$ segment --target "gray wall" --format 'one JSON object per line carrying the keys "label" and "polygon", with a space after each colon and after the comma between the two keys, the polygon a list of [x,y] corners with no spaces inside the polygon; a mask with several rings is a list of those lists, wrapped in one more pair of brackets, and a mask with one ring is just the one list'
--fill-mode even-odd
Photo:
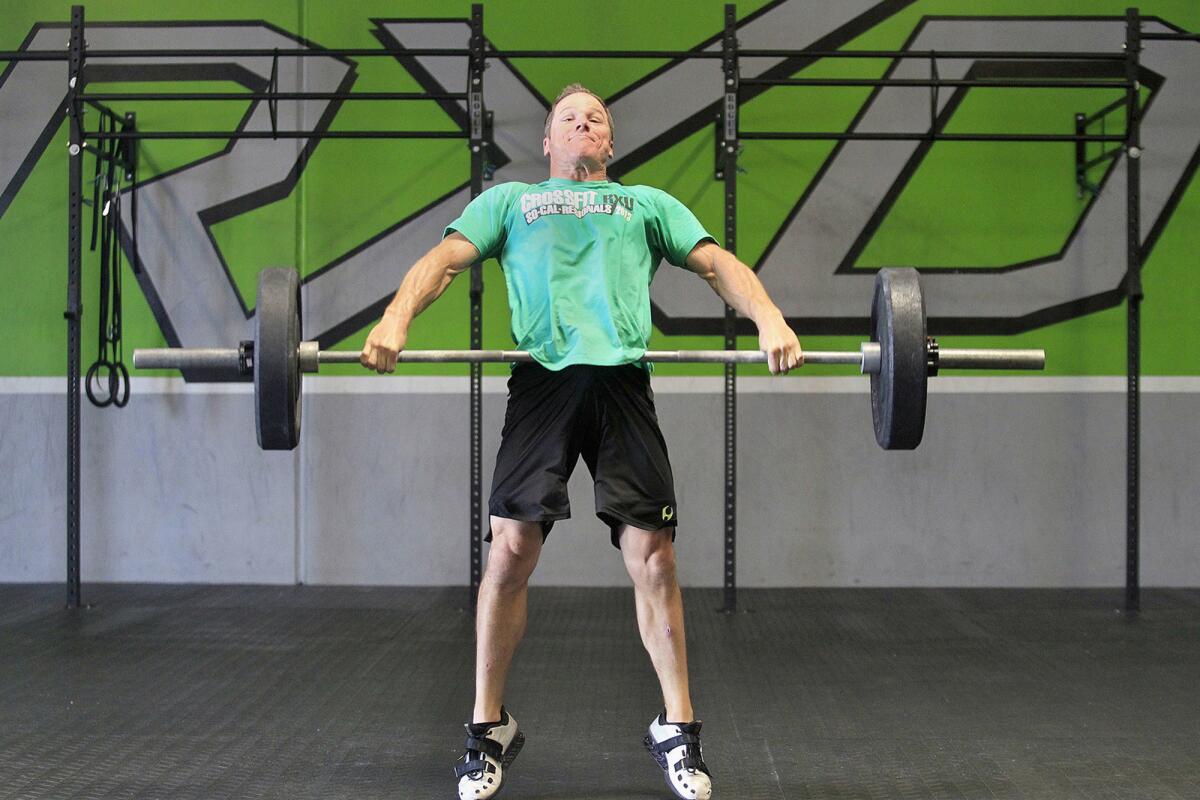
{"label": "gray wall", "polygon": [[[856,378],[744,379],[739,383],[739,584],[745,586],[1114,586],[1124,582],[1124,397],[1120,378],[939,378],[930,399],[926,440],[917,452],[885,453],[874,445],[864,384]],[[465,378],[308,378],[302,446],[293,453],[263,453],[254,444],[252,399],[246,386],[187,386],[175,379],[137,379],[129,407],[120,411],[83,408],[82,574],[85,581],[216,582],[445,585],[467,582],[468,441]],[[5,379],[0,392],[0,460],[8,472],[0,492],[0,581],[62,581],[65,577],[65,410],[60,379]],[[1143,578],[1145,585],[1200,585],[1200,502],[1194,460],[1200,449],[1200,379],[1150,378],[1144,395]],[[680,575],[687,586],[721,585],[722,403],[718,378],[655,378],[659,410],[678,478]],[[534,579],[543,585],[615,585],[628,580],[595,512],[586,469],[581,463],[570,485],[574,519],[557,524]],[[489,481],[504,403],[503,379],[488,378],[485,399],[485,475]]]}

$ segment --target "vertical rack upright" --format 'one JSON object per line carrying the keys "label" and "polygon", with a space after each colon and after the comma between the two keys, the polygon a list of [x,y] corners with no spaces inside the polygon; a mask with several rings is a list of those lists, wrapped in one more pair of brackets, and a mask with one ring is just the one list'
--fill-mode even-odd
{"label": "vertical rack upright", "polygon": [[[724,90],[720,122],[721,162],[724,184],[724,247],[731,253],[736,253],[736,236],[737,232],[736,197],[738,134],[738,60],[736,30],[736,5],[726,3],[722,44],[722,59]],[[736,364],[727,362],[724,369],[724,528],[723,611],[734,612],[737,604],[736,574]],[[737,350],[737,313],[726,304],[724,319],[724,345],[726,350]]]}
{"label": "vertical rack upright", "polygon": [[67,367],[68,375],[67,398],[67,608],[78,608],[81,603],[80,536],[81,420],[80,374],[81,364],[81,320],[83,312],[81,297],[82,162],[84,145],[81,96],[84,86],[83,72],[85,43],[83,6],[75,5],[71,10],[66,107],[69,131],[68,206],[68,254],[67,305],[64,315],[67,322]]}
{"label": "vertical rack upright", "polygon": [[[482,573],[482,527],[484,523],[482,503],[482,364],[473,362],[470,366],[470,493],[469,551],[470,563],[469,609],[475,609]],[[471,169],[471,200],[481,195],[486,154],[485,129],[485,115],[482,83],[485,66],[482,4],[476,2],[471,8],[468,80],[469,141]],[[477,260],[470,269],[470,349],[482,349],[482,325],[483,263]]]}
{"label": "vertical rack upright", "polygon": [[1140,608],[1140,334],[1140,307],[1143,297],[1141,274],[1140,187],[1140,140],[1139,81],[1141,36],[1139,10],[1130,7],[1126,12],[1126,36],[1125,47],[1126,107],[1127,270],[1125,280],[1125,291],[1127,303],[1127,434],[1126,567],[1125,612],[1137,612]]}

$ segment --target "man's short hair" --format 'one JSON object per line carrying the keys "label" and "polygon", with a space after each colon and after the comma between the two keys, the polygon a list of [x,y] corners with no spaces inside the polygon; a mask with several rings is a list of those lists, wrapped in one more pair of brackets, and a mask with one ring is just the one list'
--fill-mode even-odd
{"label": "man's short hair", "polygon": [[580,83],[572,83],[563,88],[551,105],[546,117],[544,128],[544,136],[548,138],[552,119],[558,104],[567,96],[577,93],[584,93],[590,95],[599,101],[605,112],[610,131],[610,140],[614,138],[614,125],[612,115],[604,101],[600,96]]}

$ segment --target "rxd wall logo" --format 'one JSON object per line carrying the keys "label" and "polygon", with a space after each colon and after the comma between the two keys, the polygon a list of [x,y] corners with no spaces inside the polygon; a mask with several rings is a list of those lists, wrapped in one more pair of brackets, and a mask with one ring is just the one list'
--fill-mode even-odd
{"label": "rxd wall logo", "polygon": [[[222,152],[151,179],[138,190],[140,284],[171,344],[202,346],[248,338],[251,319],[208,227],[291,194],[317,139],[232,141]],[[805,191],[796,190],[792,208],[756,267],[771,294],[803,333],[862,332],[873,272],[851,267],[928,150],[922,142],[845,142],[832,150]],[[923,269],[931,327],[941,332],[1007,332],[1027,329],[1118,303],[1125,266],[1125,168],[1121,156],[1110,165],[1100,190],[1056,251],[1000,269]],[[331,344],[374,319],[397,284],[396,264],[410,263],[432,245],[469,199],[466,174],[462,185],[306,277],[304,335]],[[1142,122],[1142,243],[1149,252],[1200,160],[1200,94],[1193,88],[1200,71],[1200,45],[1148,41],[1142,56],[1142,84],[1152,91]],[[690,60],[668,64],[608,99],[620,133],[612,174],[624,174],[713,123],[722,86],[719,61]],[[1121,52],[1124,18],[924,17],[903,46],[923,51]],[[0,77],[0,215],[11,205],[26,176],[61,125],[64,96],[63,66],[56,62],[18,62]],[[910,3],[781,1],[770,4],[740,23],[739,42],[742,48],[836,49]],[[508,62],[493,61],[485,79],[485,102],[495,115],[495,180],[540,181],[546,176],[540,145],[547,103]],[[284,48],[311,45],[265,23],[140,23],[89,23],[87,36],[90,49]],[[178,63],[140,59],[98,59],[86,65],[88,81],[233,81],[258,92],[267,89],[272,59],[213,58]],[[720,330],[723,309],[703,283],[674,270],[660,270],[652,291],[657,325],[671,334]],[[870,93],[850,128],[856,132],[918,131],[930,128],[928,90],[888,87]],[[354,62],[333,57],[279,58],[278,84],[280,91],[349,91],[356,77]],[[466,46],[466,22],[371,19],[380,42],[408,47]],[[466,83],[466,59],[408,58],[400,61],[427,90],[460,90]],[[279,101],[278,128],[322,132],[339,110],[334,102]],[[1024,61],[1024,76],[1120,76],[1121,62]],[[940,77],[1007,76],[1011,61],[940,60]],[[745,59],[743,77],[793,75],[812,59]],[[62,24],[41,24],[29,32],[24,49],[61,49],[65,38]],[[259,101],[241,119],[238,130],[270,131],[269,106]],[[928,63],[913,58],[892,63],[891,77],[927,77]],[[934,124],[944,126],[962,101],[962,92],[943,91]],[[466,126],[464,106],[449,100],[442,105],[451,118]],[[1166,21],[1146,19],[1145,30],[1173,30]],[[719,48],[716,34],[696,49]],[[127,230],[131,204],[121,205]]]}

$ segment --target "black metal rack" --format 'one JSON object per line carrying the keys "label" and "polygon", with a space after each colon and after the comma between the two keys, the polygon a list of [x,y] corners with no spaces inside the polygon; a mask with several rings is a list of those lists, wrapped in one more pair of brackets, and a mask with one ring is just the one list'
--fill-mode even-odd
{"label": "black metal rack", "polygon": [[[1139,609],[1140,306],[1142,301],[1140,223],[1140,49],[1143,40],[1200,41],[1200,35],[1188,33],[1142,33],[1138,9],[1127,8],[1124,52],[1068,52],[738,49],[736,6],[726,4],[720,50],[497,50],[486,45],[482,4],[472,5],[468,48],[228,49],[133,50],[85,48],[84,6],[72,6],[69,48],[65,51],[0,51],[0,61],[66,61],[68,69],[69,171],[67,319],[68,331],[68,384],[67,595],[70,608],[80,605],[80,432],[79,373],[82,154],[91,139],[142,139],[465,138],[471,151],[471,196],[477,197],[487,176],[486,152],[490,145],[490,115],[483,105],[483,72],[489,58],[584,58],[720,59],[722,66],[722,101],[717,122],[717,177],[723,181],[725,247],[736,253],[738,151],[741,140],[826,140],[1076,142],[1077,175],[1124,152],[1127,156],[1127,268],[1123,289],[1127,302],[1127,431],[1126,610]],[[271,57],[275,66],[279,57],[383,57],[458,56],[468,59],[468,85],[465,92],[279,92],[273,79],[264,92],[83,93],[85,60],[126,57],[180,59],[220,57]],[[272,131],[156,131],[134,130],[85,133],[82,123],[83,103],[155,100],[251,100],[286,100],[401,101],[415,100],[466,101],[469,123],[466,131],[277,131],[272,112]],[[738,114],[745,90],[761,90],[771,86],[838,87],[930,87],[931,124],[928,131],[873,133],[846,131],[739,131]],[[1122,88],[1125,97],[1090,116],[1076,115],[1075,134],[945,134],[936,125],[938,88]],[[912,59],[928,60],[931,76],[922,79],[740,78],[740,59],[765,57]],[[1124,75],[1109,79],[939,78],[937,61],[953,59],[1121,62]],[[724,611],[736,610],[736,369],[728,364],[725,371]],[[482,500],[482,372],[478,364],[471,366],[470,575],[470,602],[473,608],[482,572],[482,532],[485,521]],[[482,347],[482,267],[477,263],[470,272],[470,339],[473,350]],[[1097,117],[1124,108],[1126,129],[1121,135],[1087,134],[1087,127]],[[733,309],[725,307],[725,348],[736,349],[737,318]],[[1090,161],[1081,151],[1087,141],[1120,145]]]}
{"label": "black metal rack", "polygon": [[[76,609],[82,605],[80,557],[80,356],[81,300],[82,156],[87,150],[100,157],[88,140],[209,139],[465,139],[470,149],[470,185],[472,199],[482,191],[491,132],[490,116],[483,105],[483,74],[486,56],[482,4],[472,5],[469,49],[440,52],[387,48],[335,50],[310,49],[232,50],[86,50],[84,6],[72,6],[69,50],[0,52],[0,60],[67,60],[69,89],[66,103],[69,123],[68,296],[65,316],[68,325],[67,562],[67,607]],[[84,66],[87,59],[114,57],[216,57],[236,54],[271,57],[275,76],[279,57],[379,56],[394,57],[433,54],[465,55],[471,59],[467,92],[278,92],[273,78],[266,91],[242,92],[131,93],[113,92],[85,94]],[[274,107],[279,100],[468,101],[470,126],[466,131],[406,131],[384,130],[329,131],[278,131]],[[236,100],[264,100],[271,104],[271,131],[168,131],[122,130],[84,132],[82,118],[84,104],[92,105],[105,114],[115,114],[101,102],[150,101]],[[471,464],[469,552],[471,571],[469,603],[474,609],[481,573],[483,512],[481,494],[482,472],[482,366],[473,364],[470,377],[470,452]],[[470,348],[482,348],[482,264],[471,268],[470,307]]]}
{"label": "black metal rack", "polygon": [[[829,51],[741,50],[740,57],[793,57],[801,53],[809,58],[858,58],[927,59],[930,63],[929,79],[852,79],[740,78],[725,71],[726,95],[723,117],[736,120],[741,87],[799,86],[811,87],[884,86],[930,87],[930,130],[921,132],[740,132],[735,125],[718,134],[718,151],[724,160],[717,163],[726,183],[726,234],[729,242],[736,225],[736,140],[1035,142],[1074,142],[1079,149],[1087,142],[1117,143],[1127,154],[1127,268],[1125,284],[1128,312],[1127,347],[1127,441],[1126,612],[1137,612],[1140,606],[1139,573],[1139,523],[1140,305],[1143,295],[1141,282],[1140,197],[1139,77],[1141,42],[1141,20],[1137,8],[1126,10],[1126,39],[1122,53],[993,52],[989,51]],[[1126,94],[1120,104],[1126,111],[1125,135],[1089,135],[1077,115],[1075,134],[947,134],[937,129],[937,89],[944,87],[1030,88],[1122,88]],[[1047,79],[991,79],[943,80],[937,74],[937,60],[964,59],[1011,59],[1122,62],[1125,70],[1122,79],[1098,80]],[[728,373],[726,380],[726,486],[725,611],[736,610],[735,553],[735,485],[734,450],[728,440],[733,434],[734,384]],[[727,5],[723,53],[736,64],[739,54],[735,36],[730,35],[732,5]],[[1195,40],[1191,34],[1152,34],[1143,38]],[[727,348],[732,346],[729,334],[730,316],[727,309]],[[1115,150],[1095,163],[1117,155]]]}

